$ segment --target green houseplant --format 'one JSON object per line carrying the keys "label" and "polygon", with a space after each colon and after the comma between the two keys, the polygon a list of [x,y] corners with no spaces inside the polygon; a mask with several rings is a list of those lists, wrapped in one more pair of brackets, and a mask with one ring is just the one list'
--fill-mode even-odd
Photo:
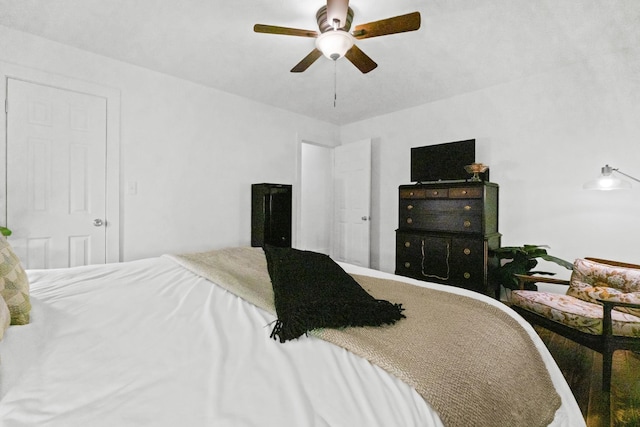
{"label": "green houseplant", "polygon": [[[507,289],[519,289],[518,281],[514,274],[523,274],[530,275],[534,274],[549,275],[553,275],[556,273],[534,270],[538,264],[538,258],[543,260],[552,262],[572,271],[572,263],[548,254],[546,248],[549,246],[539,245],[532,245],[526,244],[523,246],[514,246],[497,248],[490,253],[494,259],[493,266],[490,271],[490,278],[493,283],[504,286]],[[535,285],[530,285],[532,290],[536,289]]]}
{"label": "green houseplant", "polygon": [[2,234],[4,236],[9,236],[13,233],[8,228],[1,226],[0,227],[0,234]]}

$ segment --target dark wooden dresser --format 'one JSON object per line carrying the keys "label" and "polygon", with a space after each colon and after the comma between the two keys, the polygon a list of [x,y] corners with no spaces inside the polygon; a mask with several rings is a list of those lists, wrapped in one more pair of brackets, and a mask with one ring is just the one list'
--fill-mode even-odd
{"label": "dark wooden dresser", "polygon": [[499,290],[488,282],[489,251],[499,247],[501,235],[498,231],[498,184],[486,182],[439,182],[426,184],[405,185],[399,186],[399,227],[396,231],[396,274],[427,281],[451,285],[473,290],[495,297]]}

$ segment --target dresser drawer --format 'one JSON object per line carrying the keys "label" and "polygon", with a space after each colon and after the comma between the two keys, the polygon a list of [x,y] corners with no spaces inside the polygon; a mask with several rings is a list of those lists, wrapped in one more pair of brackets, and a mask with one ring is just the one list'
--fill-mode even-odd
{"label": "dresser drawer", "polygon": [[482,265],[487,254],[486,253],[484,238],[473,238],[457,237],[452,239],[452,257],[457,264],[461,267],[473,264],[478,264]]}
{"label": "dresser drawer", "polygon": [[457,188],[450,188],[448,191],[448,197],[453,198],[483,198],[483,188],[479,187],[459,187]]}
{"label": "dresser drawer", "polygon": [[443,188],[431,188],[427,189],[400,189],[400,199],[426,199],[433,198],[437,199],[449,197],[449,189]]}
{"label": "dresser drawer", "polygon": [[440,213],[435,213],[416,215],[405,212],[400,214],[400,228],[430,231],[457,232],[462,233],[482,233],[482,220],[481,215],[465,214],[455,214],[443,215]]}
{"label": "dresser drawer", "polygon": [[483,211],[482,201],[478,199],[472,199],[468,200],[462,199],[400,199],[399,203],[399,207],[401,215],[405,213],[413,215],[434,214],[442,215],[457,214],[466,214],[481,215]]}
{"label": "dresser drawer", "polygon": [[452,240],[451,261],[451,267],[452,271],[451,280],[453,284],[467,288],[476,290],[484,286],[485,280],[485,244],[484,240],[478,239],[455,238]]}

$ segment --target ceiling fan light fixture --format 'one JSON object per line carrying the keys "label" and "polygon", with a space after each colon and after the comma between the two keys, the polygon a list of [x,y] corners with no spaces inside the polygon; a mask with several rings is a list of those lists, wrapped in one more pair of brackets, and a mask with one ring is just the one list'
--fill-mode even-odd
{"label": "ceiling fan light fixture", "polygon": [[351,34],[342,30],[331,30],[320,35],[316,40],[316,48],[322,52],[324,56],[335,61],[344,56],[354,44],[355,40]]}
{"label": "ceiling fan light fixture", "polygon": [[344,56],[359,70],[364,74],[369,72],[376,68],[377,64],[356,45],[357,40],[419,30],[421,22],[420,12],[415,12],[358,25],[352,33],[351,26],[354,14],[349,5],[349,0],[326,0],[327,4],[318,9],[316,16],[319,32],[301,29],[261,24],[254,25],[254,31],[260,33],[316,38],[315,48],[289,71],[293,73],[299,73],[304,71],[322,56],[336,61]]}

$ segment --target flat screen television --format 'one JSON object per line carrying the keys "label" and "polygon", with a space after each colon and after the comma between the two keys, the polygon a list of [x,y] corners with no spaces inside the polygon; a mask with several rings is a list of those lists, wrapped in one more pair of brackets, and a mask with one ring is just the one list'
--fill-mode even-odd
{"label": "flat screen television", "polygon": [[411,148],[411,182],[418,182],[451,181],[466,180],[472,176],[465,171],[464,167],[475,162],[475,139],[466,140],[419,147],[415,147]]}

